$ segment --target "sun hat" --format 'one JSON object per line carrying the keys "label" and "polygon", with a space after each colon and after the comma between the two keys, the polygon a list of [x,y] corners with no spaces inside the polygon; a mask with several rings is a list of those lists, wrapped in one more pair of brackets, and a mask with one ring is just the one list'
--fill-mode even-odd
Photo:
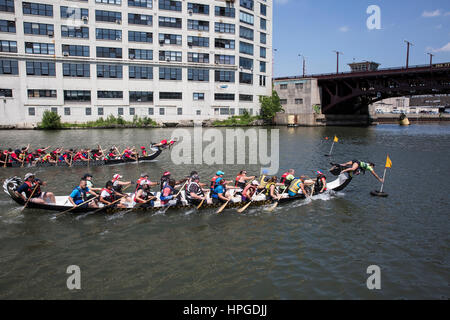
{"label": "sun hat", "polygon": [[25,180],[27,180],[31,177],[32,177],[36,176],[32,173],[27,173],[25,176]]}
{"label": "sun hat", "polygon": [[218,171],[216,174],[217,176],[224,175],[226,174],[222,171]]}

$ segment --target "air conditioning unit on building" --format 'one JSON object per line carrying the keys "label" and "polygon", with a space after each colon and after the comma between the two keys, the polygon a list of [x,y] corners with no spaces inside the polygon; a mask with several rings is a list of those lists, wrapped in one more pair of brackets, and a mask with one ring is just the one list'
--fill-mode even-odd
{"label": "air conditioning unit on building", "polygon": [[82,16],[82,20],[86,22],[85,23],[89,20],[88,16]]}
{"label": "air conditioning unit on building", "polygon": [[171,60],[170,57],[167,57],[166,60],[168,62],[172,61]]}
{"label": "air conditioning unit on building", "polygon": [[66,57],[70,56],[69,55],[69,52],[63,52],[63,56]]}
{"label": "air conditioning unit on building", "polygon": [[47,33],[49,37],[53,37],[54,36],[54,32],[52,31],[48,31],[48,33]]}
{"label": "air conditioning unit on building", "polygon": [[188,10],[188,14],[192,16],[193,12],[193,10]]}

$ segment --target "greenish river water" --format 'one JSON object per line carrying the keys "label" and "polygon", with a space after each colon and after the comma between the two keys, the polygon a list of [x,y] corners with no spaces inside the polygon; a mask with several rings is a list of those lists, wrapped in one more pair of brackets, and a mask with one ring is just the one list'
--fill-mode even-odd
{"label": "greenish river water", "polygon": [[[381,185],[369,174],[357,176],[345,190],[336,194],[316,197],[312,200],[282,205],[270,213],[260,207],[251,209],[241,216],[233,210],[226,210],[219,216],[213,210],[197,211],[169,211],[165,214],[144,213],[80,216],[67,215],[53,221],[53,213],[35,210],[21,210],[4,192],[0,196],[0,299],[422,299],[450,299],[449,235],[450,143],[450,125],[416,125],[405,128],[393,124],[367,128],[280,128],[280,171],[291,168],[311,176],[314,169],[328,170],[330,161],[342,162],[357,159],[375,161],[377,174],[382,175],[387,153],[393,161],[393,168],[388,170],[385,187],[389,197],[384,199],[371,197],[369,193]],[[128,129],[124,130],[73,130],[52,132],[34,131],[0,131],[0,147],[30,145],[37,147],[50,145],[70,147],[100,145],[138,146],[170,137],[172,129]],[[98,187],[119,171],[126,180],[136,180],[142,172],[149,172],[151,179],[159,179],[163,171],[170,170],[175,177],[182,178],[195,168],[206,183],[220,167],[232,179],[242,166],[236,165],[213,166],[173,165],[169,151],[165,151],[155,162],[90,168]],[[47,190],[59,195],[68,195],[87,168],[36,168],[31,170],[48,182]],[[81,290],[68,291],[66,267],[77,264],[81,269]],[[370,264],[381,267],[381,290],[367,290],[367,268]],[[16,175],[22,176],[31,169],[22,168],[0,169],[0,180]],[[332,159],[326,158],[331,142],[323,139],[336,135],[340,138]],[[259,174],[259,166],[247,166],[250,174]]]}

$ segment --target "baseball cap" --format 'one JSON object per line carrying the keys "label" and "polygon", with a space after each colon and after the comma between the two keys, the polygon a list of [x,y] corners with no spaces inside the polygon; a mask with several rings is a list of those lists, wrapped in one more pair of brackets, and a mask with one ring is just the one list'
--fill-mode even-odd
{"label": "baseball cap", "polygon": [[168,171],[167,171],[165,172],[164,172],[163,176],[167,176],[172,174]]}
{"label": "baseball cap", "polygon": [[253,180],[251,184],[257,186],[259,186],[260,185],[258,181],[257,180]]}
{"label": "baseball cap", "polygon": [[219,176],[221,175],[225,175],[225,173],[223,171],[219,171],[215,174]]}
{"label": "baseball cap", "polygon": [[32,177],[36,176],[32,173],[27,173],[25,176],[25,180],[26,180],[31,177]]}
{"label": "baseball cap", "polygon": [[167,144],[167,140],[165,139],[161,141],[161,144]]}
{"label": "baseball cap", "polygon": [[150,183],[151,182],[147,179],[146,179],[140,182],[141,187],[142,186],[145,185],[149,185]]}
{"label": "baseball cap", "polygon": [[315,172],[319,175],[323,175],[323,172],[319,171]]}
{"label": "baseball cap", "polygon": [[145,149],[145,147],[143,146],[141,146],[141,149]]}
{"label": "baseball cap", "polygon": [[113,177],[113,179],[119,179],[123,178],[121,175],[117,174],[116,173]]}

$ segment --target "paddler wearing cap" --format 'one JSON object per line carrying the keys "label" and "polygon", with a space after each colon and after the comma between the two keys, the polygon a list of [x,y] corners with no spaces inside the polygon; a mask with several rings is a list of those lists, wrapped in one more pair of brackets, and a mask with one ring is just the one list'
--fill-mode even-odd
{"label": "paddler wearing cap", "polygon": [[142,204],[143,207],[149,207],[154,205],[154,201],[152,199],[150,202],[146,202],[154,195],[150,192],[150,188],[151,184],[150,180],[144,179],[142,180],[141,180],[133,197],[133,201],[137,204]]}
{"label": "paddler wearing cap", "polygon": [[114,174],[112,181],[114,190],[119,193],[122,193],[122,188],[123,186],[127,186],[131,184],[131,181],[126,181],[128,182],[119,181],[124,177],[119,174]]}
{"label": "paddler wearing cap", "polygon": [[147,152],[145,146],[141,146],[140,149],[141,149],[142,157],[146,157],[147,156]]}
{"label": "paddler wearing cap", "polygon": [[[216,186],[216,182],[218,178],[223,178],[225,174],[224,172],[219,170],[220,171],[217,171],[215,176],[211,179],[210,188],[212,192]],[[228,184],[232,182],[233,181],[225,181],[225,184]]]}
{"label": "paddler wearing cap", "polygon": [[[42,192],[39,186],[45,186],[47,183],[39,179],[36,179],[34,173],[27,173],[24,178],[24,183],[15,191],[16,195],[22,198],[25,202],[31,197],[30,202],[41,204],[50,203],[55,203],[55,195],[51,192]],[[33,190],[36,189],[33,194]],[[25,196],[22,194],[25,193]]]}
{"label": "paddler wearing cap", "polygon": [[[160,180],[160,186],[162,192],[165,187],[166,187],[171,179],[171,172],[169,171],[165,171],[167,172],[164,172]],[[174,180],[176,186],[183,183],[189,179],[190,178],[187,178],[182,180],[176,181]]]}
{"label": "paddler wearing cap", "polygon": [[91,174],[87,173],[81,178],[84,179],[85,179],[87,183],[87,187],[91,190],[95,192],[100,192],[103,190],[100,188],[95,188],[93,182],[93,176]]}
{"label": "paddler wearing cap", "polygon": [[158,183],[156,182],[151,182],[149,179],[149,174],[147,173],[143,173],[139,176],[141,177],[136,181],[136,190],[134,191],[137,191],[139,187],[140,186],[142,181],[146,181],[148,182],[150,187],[158,185]]}

